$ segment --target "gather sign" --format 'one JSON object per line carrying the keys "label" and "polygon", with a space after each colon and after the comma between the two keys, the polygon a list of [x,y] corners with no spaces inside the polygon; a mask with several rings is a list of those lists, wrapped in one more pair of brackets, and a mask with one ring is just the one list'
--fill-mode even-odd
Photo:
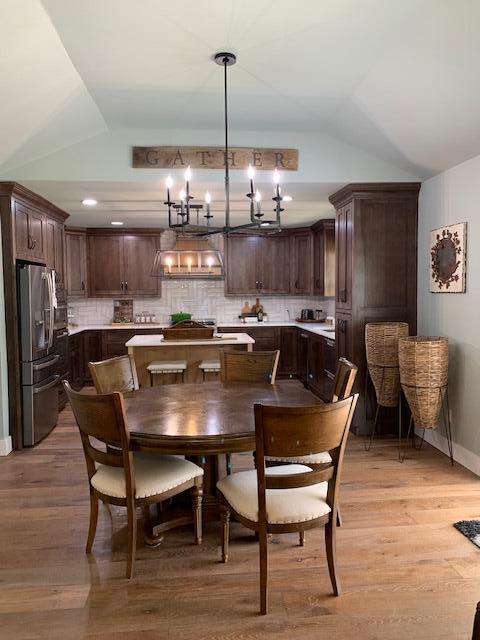
{"label": "gather sign", "polygon": [[[196,169],[223,169],[225,165],[225,150],[220,147],[184,147],[162,146],[143,147],[135,146],[132,150],[132,168],[185,168],[189,166]],[[229,169],[245,170],[250,165],[260,170],[271,170],[275,169],[293,171],[298,170],[298,149],[260,148],[234,147],[229,149]]]}

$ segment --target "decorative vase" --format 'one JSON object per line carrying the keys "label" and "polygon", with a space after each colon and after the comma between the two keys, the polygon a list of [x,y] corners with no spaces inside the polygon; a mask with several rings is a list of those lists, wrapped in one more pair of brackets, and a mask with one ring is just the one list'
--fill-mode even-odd
{"label": "decorative vase", "polygon": [[447,391],[448,377],[448,339],[443,337],[424,337],[414,336],[399,339],[399,365],[401,386],[409,405],[416,428],[432,429],[437,427],[440,413],[444,397]]}
{"label": "decorative vase", "polygon": [[409,332],[409,324],[402,322],[377,322],[365,324],[365,341],[368,370],[374,386],[378,405],[386,407],[397,407],[400,389],[400,379],[398,363],[398,346],[400,338],[408,336]]}

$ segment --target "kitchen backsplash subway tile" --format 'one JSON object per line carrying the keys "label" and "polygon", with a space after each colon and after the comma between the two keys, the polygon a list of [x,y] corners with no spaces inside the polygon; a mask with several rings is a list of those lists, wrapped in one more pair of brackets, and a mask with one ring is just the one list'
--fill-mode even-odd
{"label": "kitchen backsplash subway tile", "polygon": [[[246,300],[251,304],[255,302],[254,297],[244,296],[228,297],[224,295],[224,281],[176,280],[177,281],[162,281],[162,298],[154,298],[134,299],[134,314],[140,314],[144,311],[156,315],[156,322],[163,323],[169,322],[171,313],[181,311],[190,313],[197,318],[215,318],[218,323],[236,321]],[[270,321],[286,321],[290,318],[286,310],[289,310],[291,319],[298,317],[302,308],[323,309],[329,316],[334,314],[334,298],[286,296],[259,296]],[[72,322],[78,325],[109,324],[113,317],[113,299],[109,298],[72,299],[69,303],[70,312],[73,316]]]}

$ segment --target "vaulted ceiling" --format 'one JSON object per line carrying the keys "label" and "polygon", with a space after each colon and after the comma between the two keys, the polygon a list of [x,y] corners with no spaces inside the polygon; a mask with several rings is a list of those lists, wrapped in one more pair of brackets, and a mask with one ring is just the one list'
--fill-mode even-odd
{"label": "vaulted ceiling", "polygon": [[[282,135],[326,135],[390,166],[399,177],[427,177],[480,153],[480,84],[476,81],[480,60],[480,3],[476,0],[361,0],[221,0],[140,0],[3,0],[0,9],[2,52],[0,59],[0,120],[3,124],[0,145],[0,177],[22,176],[21,167],[35,167],[27,174],[32,181],[45,179],[37,170],[38,161],[107,131],[116,136],[120,130],[216,130],[222,135],[221,71],[211,60],[212,53],[226,48],[238,54],[238,63],[230,72],[231,134],[277,132],[278,145],[282,146]],[[319,172],[317,183],[342,182]],[[345,171],[345,181],[357,178]]]}

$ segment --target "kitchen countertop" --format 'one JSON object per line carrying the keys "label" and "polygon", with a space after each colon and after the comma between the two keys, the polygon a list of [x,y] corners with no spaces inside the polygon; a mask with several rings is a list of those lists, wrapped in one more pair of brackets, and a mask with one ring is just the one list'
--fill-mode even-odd
{"label": "kitchen countertop", "polygon": [[[329,332],[328,328],[334,329],[333,325],[328,325],[325,323],[302,323],[294,321],[285,321],[254,323],[243,323],[238,321],[236,322],[219,322],[218,326],[225,328],[237,328],[245,330],[249,328],[284,327],[295,327],[314,334],[322,336],[331,340],[335,340],[335,330]],[[102,325],[89,325],[73,326],[68,328],[69,335],[74,335],[83,331],[106,330],[121,330],[119,329],[134,331],[138,329],[161,329],[169,327],[171,325],[166,323],[162,324],[157,323],[153,324],[146,323],[142,324],[127,325],[118,323],[117,325],[108,324]]]}
{"label": "kitchen countertop", "polygon": [[211,339],[191,340],[165,340],[163,335],[152,334],[150,335],[135,335],[124,345],[127,347],[161,347],[184,346],[201,346],[243,344],[254,344],[255,340],[246,333],[230,333],[222,334],[220,333]]}

